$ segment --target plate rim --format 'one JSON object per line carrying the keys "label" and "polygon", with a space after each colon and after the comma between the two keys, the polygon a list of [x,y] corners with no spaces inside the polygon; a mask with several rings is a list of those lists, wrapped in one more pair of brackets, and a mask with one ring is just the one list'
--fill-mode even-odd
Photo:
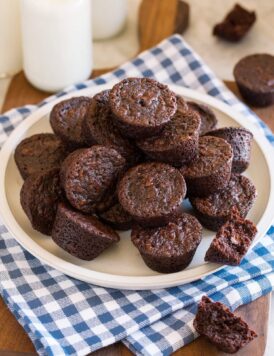
{"label": "plate rim", "polygon": [[[1,217],[5,226],[19,244],[34,256],[44,263],[71,277],[103,287],[133,290],[143,290],[164,288],[181,285],[196,280],[225,267],[212,263],[207,263],[189,270],[185,270],[170,274],[162,274],[150,276],[136,276],[114,275],[109,273],[94,271],[64,260],[45,249],[33,240],[21,227],[17,222],[10,209],[7,198],[5,188],[5,178],[7,167],[10,157],[14,152],[13,142],[18,133],[21,138],[27,130],[44,116],[48,114],[51,108],[58,102],[69,98],[73,96],[93,95],[99,91],[111,88],[118,81],[114,81],[103,85],[97,85],[74,91],[50,101],[46,104],[39,107],[36,111],[32,113],[17,126],[6,140],[0,152],[0,159],[2,168],[0,171],[0,197],[1,201],[0,208]],[[222,112],[239,124],[252,132],[257,143],[265,158],[269,174],[270,182],[270,188],[268,201],[264,212],[257,226],[258,232],[252,246],[263,236],[274,221],[274,216],[271,215],[274,208],[274,155],[269,154],[269,150],[273,150],[273,148],[262,132],[261,133],[252,121],[247,121],[243,114],[238,112],[227,104],[209,95],[187,88],[170,84],[169,88],[178,94],[186,97],[191,100],[196,100],[206,104]]]}

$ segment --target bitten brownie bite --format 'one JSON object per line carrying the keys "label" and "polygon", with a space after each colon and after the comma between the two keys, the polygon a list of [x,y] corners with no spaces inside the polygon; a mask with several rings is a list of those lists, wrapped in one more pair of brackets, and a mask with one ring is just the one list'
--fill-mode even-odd
{"label": "bitten brownie bite", "polygon": [[128,170],[118,184],[118,198],[120,203],[126,212],[129,213],[136,222],[145,227],[163,226],[180,214],[181,210],[181,205],[186,193],[186,185],[183,177],[177,169],[166,164],[153,162],[154,163],[143,163]]}
{"label": "bitten brownie bite", "polygon": [[211,136],[204,136],[199,138],[199,148],[197,157],[189,163],[182,166],[180,170],[186,180],[188,196],[192,197],[195,196],[204,197],[209,195],[226,187],[230,179],[233,154],[231,146],[223,139]]}
{"label": "bitten brownie bite", "polygon": [[55,217],[58,203],[62,198],[62,191],[60,186],[59,173],[59,169],[55,169],[45,172],[32,174],[26,179],[21,189],[20,198],[21,205],[29,219],[33,228],[38,231],[44,234],[50,235]]}
{"label": "bitten brownie bite", "polygon": [[200,127],[200,131],[199,133],[201,136],[206,134],[207,132],[216,128],[217,126],[217,119],[213,111],[207,106],[203,104],[192,102],[187,102],[188,108],[196,112],[200,117],[201,123]]}
{"label": "bitten brownie bite", "polygon": [[207,296],[203,296],[198,306],[198,310],[193,323],[194,327],[199,334],[204,336],[219,349],[229,354],[235,353],[257,337],[257,333],[249,328],[248,324],[234,314],[223,304],[219,302],[212,302]]}
{"label": "bitten brownie bite", "polygon": [[102,224],[99,220],[92,216],[88,216],[74,210],[62,203],[59,203],[57,213],[52,232],[52,238],[55,243],[67,252],[74,256],[84,260],[91,260],[95,258],[110,246],[119,241],[119,235],[112,229]]}
{"label": "bitten brownie bite", "polygon": [[233,151],[232,172],[237,173],[242,173],[248,168],[250,161],[251,146],[251,142],[253,138],[253,134],[248,130],[243,128],[231,127],[225,127],[223,128],[217,129],[213,131],[208,132],[207,135],[223,138],[225,140],[231,145]]}
{"label": "bitten brownie bite", "polygon": [[176,113],[170,121],[164,128],[162,132],[157,136],[147,138],[137,141],[138,146],[149,158],[176,166],[181,166],[183,163],[191,161],[197,154],[198,150],[198,146],[200,123],[200,117],[192,110],[186,110],[183,112],[177,111]]}
{"label": "bitten brownie bite", "polygon": [[130,215],[125,211],[119,203],[117,203],[108,210],[100,214],[99,213],[99,217],[103,222],[117,230],[125,231],[130,229],[132,225],[132,219]]}
{"label": "bitten brownie bite", "polygon": [[118,151],[127,161],[131,165],[137,162],[140,155],[139,154],[138,150],[127,138],[123,137],[118,129],[114,124],[113,117],[109,104],[109,89],[99,93],[93,97],[90,104],[82,125],[82,131],[88,146],[91,146],[97,144],[111,147]]}
{"label": "bitten brownie bite", "polygon": [[202,236],[202,227],[195,217],[188,214],[183,214],[175,220],[164,227],[152,228],[143,228],[137,225],[133,226],[131,236],[133,244],[137,247],[144,261],[149,268],[162,273],[171,273],[179,271],[187,267],[191,261],[199,244],[200,244]]}
{"label": "bitten brownie bite", "polygon": [[219,263],[230,265],[239,265],[242,259],[248,250],[257,232],[257,228],[252,222],[241,217],[237,211],[237,209],[233,209],[231,213],[230,217],[227,221],[218,231],[209,248],[206,253],[205,260],[210,262]]}
{"label": "bitten brownie bite", "polygon": [[87,146],[83,135],[82,134],[82,123],[88,109],[91,99],[88,97],[81,96],[83,97],[75,97],[62,101],[54,106],[50,114],[50,123],[53,130],[56,135],[71,149],[75,149]]}
{"label": "bitten brownie bite", "polygon": [[58,137],[53,134],[49,133],[43,133],[39,134],[36,134],[29,137],[20,142],[15,151],[14,157],[16,164],[23,179],[25,179],[30,175],[34,173],[38,173],[46,171],[55,168],[59,168],[61,164],[65,158],[69,153],[62,141]]}
{"label": "bitten brownie bite", "polygon": [[[97,211],[98,204],[109,199],[107,195],[114,192],[117,179],[124,169],[125,165],[125,159],[115,150],[109,147],[97,145],[86,149],[80,149],[70,154],[63,163],[60,174],[62,186],[66,194],[67,198],[73,207],[85,213],[93,213]],[[105,207],[107,210],[111,205]]]}
{"label": "bitten brownie bite", "polygon": [[249,11],[245,9],[240,5],[236,4],[233,9],[229,12],[221,23],[215,25],[213,31],[213,35],[217,36],[228,41],[236,42],[243,38],[250,29],[254,23],[256,19],[256,15],[254,11]]}
{"label": "bitten brownie bite", "polygon": [[255,55],[250,55],[243,58],[235,65],[233,74],[236,82],[238,86],[240,92],[244,99],[249,103],[254,106],[262,107],[270,105],[274,103],[274,56],[267,54],[253,54]]}
{"label": "bitten brownie bite", "polygon": [[133,138],[140,138],[149,137],[158,134],[170,120],[175,113],[177,108],[176,96],[167,86],[149,78],[127,78],[115,85],[110,92],[110,106],[115,118],[115,122],[123,135]]}
{"label": "bitten brownie bite", "polygon": [[190,201],[194,209],[195,214],[203,226],[211,230],[216,231],[228,220],[233,207],[236,207],[242,217],[246,217],[254,202],[257,195],[255,187],[249,178],[241,175],[232,174],[228,185],[222,190],[203,198],[195,197],[190,198]]}

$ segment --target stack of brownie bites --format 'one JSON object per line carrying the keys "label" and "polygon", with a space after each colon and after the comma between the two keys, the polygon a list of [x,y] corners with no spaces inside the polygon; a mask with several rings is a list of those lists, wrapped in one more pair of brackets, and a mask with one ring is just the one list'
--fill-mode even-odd
{"label": "stack of brownie bites", "polygon": [[[217,119],[211,109],[199,103],[188,102],[171,91],[167,86],[148,78],[127,78],[115,85],[112,89],[101,92],[93,97],[76,97],[60,102],[54,106],[50,114],[50,123],[54,133],[40,133],[24,139],[15,150],[15,160],[24,181],[21,191],[21,204],[34,229],[51,236],[55,243],[72,255],[85,260],[91,260],[95,258],[111,245],[119,242],[119,235],[115,230],[131,230],[131,239],[148,267],[163,274],[180,271],[189,265],[202,238],[202,225],[217,233],[204,257],[206,261],[235,265],[239,264],[256,234],[256,227],[245,218],[251,208],[256,196],[256,190],[250,179],[241,174],[249,165],[252,134],[243,128],[229,127],[217,129]],[[184,200],[187,196],[193,207],[193,216],[184,212]]]}
{"label": "stack of brownie bites", "polygon": [[[187,102],[181,97],[175,95],[167,86],[149,78],[128,78],[115,85],[112,89],[101,92],[93,97],[76,97],[60,102],[54,106],[50,114],[50,123],[54,133],[40,133],[27,138],[18,145],[15,152],[15,160],[24,182],[21,191],[21,204],[34,229],[51,236],[55,243],[70,254],[84,260],[92,260],[113,244],[119,242],[119,236],[116,230],[131,230],[131,239],[148,267],[158,272],[169,273],[180,271],[189,265],[202,238],[202,226],[217,232],[205,256],[206,261],[234,265],[238,265],[248,249],[256,233],[256,228],[253,223],[245,218],[252,206],[256,196],[256,190],[250,179],[242,175],[249,165],[252,134],[246,129],[233,127],[217,128],[217,118],[211,109],[199,103]],[[234,352],[254,338],[256,334],[248,328],[247,324],[219,303],[215,304],[205,297],[200,304],[194,326],[199,333],[204,335],[226,352]],[[184,212],[184,200],[187,196],[193,208],[193,215]]]}

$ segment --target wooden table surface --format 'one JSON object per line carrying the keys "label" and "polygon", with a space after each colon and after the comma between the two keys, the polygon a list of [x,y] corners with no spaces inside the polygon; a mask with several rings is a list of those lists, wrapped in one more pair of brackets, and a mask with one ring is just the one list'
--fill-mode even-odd
{"label": "wooden table surface", "polygon": [[[187,13],[188,8],[178,0],[143,0],[140,11],[139,22],[140,46],[140,50],[144,50],[154,45],[166,37],[176,32],[182,32],[187,24],[187,17],[182,15]],[[0,356],[36,355],[35,350],[30,340],[27,335],[7,308],[0,298]],[[268,319],[270,300],[270,295],[259,298],[250,304],[240,307],[237,311],[247,322],[251,324],[258,334],[258,338],[242,350],[237,353],[238,356],[262,356],[265,348],[266,342]],[[3,112],[11,108],[27,104],[37,103],[49,95],[34,88],[27,82],[23,73],[19,73],[11,82],[3,107]],[[214,347],[203,337],[200,337],[192,343],[177,351],[174,355],[181,356],[220,356],[225,354],[219,351]],[[125,356],[132,354],[121,342],[93,353],[94,355],[107,356]],[[274,106],[261,109],[255,109],[256,113],[274,130]],[[231,82],[226,82],[227,86],[237,95],[239,96],[235,83]],[[92,78],[101,74],[106,70],[101,70],[92,72]]]}

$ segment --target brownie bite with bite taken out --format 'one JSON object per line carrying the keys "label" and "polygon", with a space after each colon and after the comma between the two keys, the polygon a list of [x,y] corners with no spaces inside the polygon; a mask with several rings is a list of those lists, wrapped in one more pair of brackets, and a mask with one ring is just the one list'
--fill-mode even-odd
{"label": "brownie bite with bite taken out", "polygon": [[249,11],[244,8],[240,5],[236,4],[233,9],[229,12],[221,23],[215,25],[213,31],[213,35],[217,36],[225,40],[232,42],[236,42],[242,39],[250,29],[253,25],[256,20],[256,15],[254,11]]}
{"label": "brownie bite with bite taken out", "polygon": [[238,212],[236,208],[232,210],[229,220],[218,230],[218,231],[205,255],[205,261],[230,265],[239,265],[242,259],[247,252],[257,232],[257,228],[252,222],[241,217]]}
{"label": "brownie bite with bite taken out", "polygon": [[219,302],[212,302],[207,296],[203,296],[198,306],[198,310],[193,323],[194,327],[199,334],[205,336],[211,343],[224,352],[232,354],[237,352],[255,338],[257,337],[256,332],[250,329],[246,322],[245,322],[239,317],[234,314],[223,304]]}

